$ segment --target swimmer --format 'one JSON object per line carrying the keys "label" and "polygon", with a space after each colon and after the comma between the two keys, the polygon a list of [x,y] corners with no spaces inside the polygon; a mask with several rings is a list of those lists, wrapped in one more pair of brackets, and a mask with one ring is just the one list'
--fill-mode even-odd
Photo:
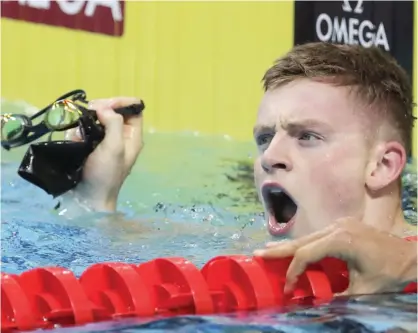
{"label": "swimmer", "polygon": [[[294,256],[287,274],[286,290],[290,290],[307,265],[328,256],[334,256],[347,261],[350,272],[350,285],[345,294],[353,294],[401,291],[408,283],[417,281],[417,243],[403,239],[412,233],[404,219],[401,202],[401,174],[406,164],[410,147],[414,118],[413,114],[412,89],[406,74],[391,56],[376,48],[363,48],[357,45],[336,45],[324,43],[309,43],[293,48],[269,68],[263,78],[265,92],[260,104],[253,135],[259,152],[254,164],[254,178],[260,199],[264,206],[269,232],[273,235],[287,235],[289,239],[281,242],[268,243],[264,249],[255,250],[254,255],[272,258]],[[106,129],[106,138],[89,157],[84,169],[83,180],[73,192],[67,195],[66,202],[82,202],[92,209],[111,212],[116,210],[119,191],[143,147],[142,116],[125,119],[113,112],[114,108],[136,103],[138,99],[126,97],[92,100],[90,108],[96,109],[100,120]]]}

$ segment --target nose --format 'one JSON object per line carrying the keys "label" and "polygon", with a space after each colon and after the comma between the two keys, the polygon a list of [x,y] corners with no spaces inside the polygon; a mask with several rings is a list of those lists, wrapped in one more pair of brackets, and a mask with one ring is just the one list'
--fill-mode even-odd
{"label": "nose", "polygon": [[270,173],[278,169],[286,171],[290,171],[292,168],[292,164],[288,152],[290,142],[286,143],[281,140],[276,136],[271,142],[268,148],[266,149],[261,157],[261,165],[264,171]]}

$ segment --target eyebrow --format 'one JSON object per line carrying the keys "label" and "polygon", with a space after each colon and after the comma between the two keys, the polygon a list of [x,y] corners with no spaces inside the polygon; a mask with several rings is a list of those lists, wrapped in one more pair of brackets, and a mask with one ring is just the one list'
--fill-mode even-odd
{"label": "eyebrow", "polygon": [[255,125],[253,129],[253,135],[257,134],[255,133],[266,132],[275,132],[276,130],[276,126],[259,125]]}
{"label": "eyebrow", "polygon": [[286,130],[293,130],[309,128],[314,128],[322,130],[330,130],[331,126],[328,124],[324,122],[314,119],[302,119],[304,120],[291,121],[287,121],[282,124],[282,127]]}
{"label": "eyebrow", "polygon": [[[321,130],[330,130],[331,126],[324,122],[319,121],[315,119],[301,119],[303,120],[288,121],[284,121],[280,124],[282,128],[287,131],[294,131],[309,128],[315,128]],[[268,131],[276,131],[276,125],[272,126],[262,125],[255,125],[253,129],[254,136],[256,133]]]}

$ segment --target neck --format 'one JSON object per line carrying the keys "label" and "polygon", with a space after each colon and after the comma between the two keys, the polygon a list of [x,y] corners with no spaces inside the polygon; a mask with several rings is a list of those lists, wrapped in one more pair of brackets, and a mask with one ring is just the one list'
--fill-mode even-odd
{"label": "neck", "polygon": [[390,233],[399,237],[405,237],[416,233],[415,228],[407,223],[404,217],[401,201],[399,189],[398,187],[394,188],[386,189],[380,193],[367,196],[363,220],[366,223],[376,228]]}

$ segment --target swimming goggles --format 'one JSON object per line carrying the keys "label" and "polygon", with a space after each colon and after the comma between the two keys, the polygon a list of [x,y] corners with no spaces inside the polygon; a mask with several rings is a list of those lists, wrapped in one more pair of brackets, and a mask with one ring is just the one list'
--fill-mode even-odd
{"label": "swimming goggles", "polygon": [[[63,131],[78,127],[82,118],[89,118],[94,122],[98,123],[96,112],[87,108],[88,101],[84,90],[78,89],[70,92],[59,97],[55,101],[32,116],[28,116],[23,114],[14,114],[8,113],[1,115],[1,144],[3,148],[7,150],[27,144],[36,140],[48,133]],[[128,106],[113,110],[122,115],[139,115],[145,107],[142,101],[141,103]],[[44,117],[35,125],[35,120],[42,116]]]}

